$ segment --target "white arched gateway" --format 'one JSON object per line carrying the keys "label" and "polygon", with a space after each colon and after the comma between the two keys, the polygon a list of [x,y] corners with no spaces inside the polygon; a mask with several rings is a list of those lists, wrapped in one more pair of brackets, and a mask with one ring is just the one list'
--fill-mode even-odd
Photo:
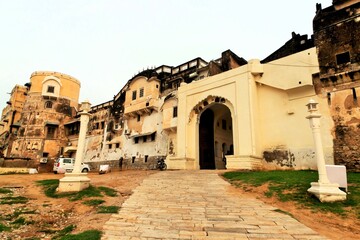
{"label": "white arched gateway", "polygon": [[[247,66],[245,66],[189,84],[184,84],[179,88],[178,95],[178,106],[179,112],[184,113],[178,116],[177,136],[177,152],[176,156],[168,157],[167,162],[170,169],[224,169],[225,167],[229,169],[252,169],[261,166],[259,146],[256,129],[256,120],[255,116],[257,112],[253,104],[256,103],[256,89],[254,77],[248,70]],[[224,163],[224,157],[226,157],[226,167]]]}
{"label": "white arched gateway", "polygon": [[[168,156],[166,161],[170,169],[221,169],[225,167],[229,169],[282,168],[306,169],[316,167],[313,151],[313,141],[306,117],[308,114],[306,105],[311,97],[320,103],[322,114],[322,136],[324,143],[324,151],[329,164],[333,162],[332,123],[327,105],[326,98],[320,98],[315,95],[313,80],[318,70],[316,56],[316,49],[312,48],[277,60],[266,64],[261,64],[259,60],[251,60],[247,64],[228,71],[187,84],[182,84],[178,91],[178,113],[176,135],[175,154]],[[301,68],[295,67],[305,63],[315,67]],[[226,160],[226,167],[222,161],[225,154]]]}

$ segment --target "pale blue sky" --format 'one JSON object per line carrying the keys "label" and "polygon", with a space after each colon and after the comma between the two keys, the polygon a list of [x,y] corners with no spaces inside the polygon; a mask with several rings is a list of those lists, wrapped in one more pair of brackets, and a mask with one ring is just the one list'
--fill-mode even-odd
{"label": "pale blue sky", "polygon": [[262,59],[276,50],[291,38],[291,32],[312,35],[312,20],[315,15],[316,3],[321,3],[323,8],[330,6],[333,0],[305,0],[301,1],[279,0],[254,0],[250,1],[230,0],[221,1],[217,0],[104,0],[0,0],[0,110],[4,107],[9,98],[8,94],[16,84],[24,84],[29,81],[30,75],[35,71],[56,71],[70,75],[78,79],[81,83],[80,101],[87,99],[94,105],[111,100],[131,77],[144,68],[165,64],[175,66],[197,57],[200,57],[207,61],[219,58],[224,50],[230,49],[239,56],[247,60],[255,58]]}

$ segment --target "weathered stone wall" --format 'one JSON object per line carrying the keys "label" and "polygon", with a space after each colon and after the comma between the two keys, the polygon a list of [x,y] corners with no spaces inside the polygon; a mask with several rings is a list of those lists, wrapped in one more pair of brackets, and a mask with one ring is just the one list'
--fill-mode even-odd
{"label": "weathered stone wall", "polygon": [[327,99],[328,106],[334,125],[332,132],[333,137],[334,159],[335,164],[346,166],[348,170],[356,171],[360,171],[360,111],[358,97],[360,93],[360,25],[359,17],[360,3],[356,1],[333,1],[334,6],[323,9],[317,4],[317,13],[313,22],[315,44],[317,48],[320,70],[320,75],[313,79],[316,93],[320,98]]}

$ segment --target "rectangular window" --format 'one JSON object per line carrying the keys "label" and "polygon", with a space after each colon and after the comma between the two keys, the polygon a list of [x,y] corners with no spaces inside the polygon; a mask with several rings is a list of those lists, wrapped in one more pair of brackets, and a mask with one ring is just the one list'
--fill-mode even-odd
{"label": "rectangular window", "polygon": [[120,143],[116,143],[116,148],[120,148]]}
{"label": "rectangular window", "polygon": [[101,129],[104,129],[105,125],[105,122],[101,122]]}
{"label": "rectangular window", "polygon": [[134,155],[132,158],[132,162],[134,165],[136,157]]}
{"label": "rectangular window", "polygon": [[108,149],[112,149],[112,144],[109,144],[108,147]]}
{"label": "rectangular window", "polygon": [[222,129],[224,130],[228,129],[226,127],[226,120],[223,119],[222,122]]}
{"label": "rectangular window", "polygon": [[135,100],[136,98],[136,91],[133,91],[132,94],[132,100]]}
{"label": "rectangular window", "polygon": [[143,136],[143,142],[146,142],[147,140],[147,136]]}
{"label": "rectangular window", "polygon": [[144,162],[147,163],[148,159],[148,155],[145,155]]}
{"label": "rectangular window", "polygon": [[350,62],[350,53],[348,52],[343,52],[345,53],[341,53],[336,55],[336,59],[337,65],[348,63]]}
{"label": "rectangular window", "polygon": [[55,87],[53,86],[48,86],[47,91],[49,93],[54,93],[54,91]]}
{"label": "rectangular window", "polygon": [[176,118],[178,114],[178,110],[177,106],[174,106],[173,109],[173,118]]}
{"label": "rectangular window", "polygon": [[144,96],[144,88],[140,88],[139,95],[140,98]]}
{"label": "rectangular window", "polygon": [[137,115],[137,121],[139,122],[141,120],[141,116],[139,115]]}
{"label": "rectangular window", "polygon": [[47,125],[47,131],[46,138],[50,139],[51,138],[55,138],[56,134],[57,126],[53,126],[49,125],[48,127]]}
{"label": "rectangular window", "polygon": [[139,137],[135,137],[134,139],[134,143],[137,144],[138,144],[139,140]]}

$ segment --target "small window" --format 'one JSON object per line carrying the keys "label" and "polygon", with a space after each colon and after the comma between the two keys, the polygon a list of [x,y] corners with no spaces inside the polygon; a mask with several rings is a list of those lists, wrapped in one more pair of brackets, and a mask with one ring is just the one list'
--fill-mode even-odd
{"label": "small window", "polygon": [[175,106],[173,108],[173,118],[176,118],[178,114],[178,108],[179,107]]}
{"label": "small window", "polygon": [[157,83],[156,86],[157,90],[159,87],[159,85]]}
{"label": "small window", "polygon": [[226,120],[223,119],[222,122],[222,129],[224,130],[228,129],[226,127]]}
{"label": "small window", "polygon": [[137,121],[139,122],[141,120],[141,116],[139,115],[137,115]]}
{"label": "small window", "polygon": [[112,144],[109,144],[108,147],[108,149],[112,149]]}
{"label": "small window", "polygon": [[148,159],[148,155],[145,155],[144,162],[147,163]]}
{"label": "small window", "polygon": [[45,101],[45,108],[52,108],[53,103],[51,101],[47,101],[46,103]]}
{"label": "small window", "polygon": [[134,155],[132,158],[132,164],[136,163],[135,162],[136,157]]}
{"label": "small window", "polygon": [[120,148],[120,143],[116,143],[116,148]]}
{"label": "small window", "polygon": [[101,129],[104,129],[105,125],[105,122],[103,122],[105,121],[101,122]]}
{"label": "small window", "polygon": [[140,98],[144,96],[144,88],[140,88],[139,95]]}
{"label": "small window", "polygon": [[135,137],[134,139],[134,143],[137,144],[138,144],[139,140],[139,137]]}
{"label": "small window", "polygon": [[147,136],[143,136],[143,142],[147,142]]}
{"label": "small window", "polygon": [[343,52],[345,53],[341,53],[336,55],[336,59],[337,65],[346,64],[344,63],[349,63],[350,61],[350,53],[348,52]]}
{"label": "small window", "polygon": [[47,125],[47,132],[46,136],[48,139],[51,138],[55,138],[56,134],[57,126],[53,126],[49,125],[48,127]]}
{"label": "small window", "polygon": [[49,93],[54,93],[55,91],[55,87],[53,86],[48,86],[47,91]]}
{"label": "small window", "polygon": [[136,98],[136,91],[133,91],[132,94],[132,100],[135,100]]}

